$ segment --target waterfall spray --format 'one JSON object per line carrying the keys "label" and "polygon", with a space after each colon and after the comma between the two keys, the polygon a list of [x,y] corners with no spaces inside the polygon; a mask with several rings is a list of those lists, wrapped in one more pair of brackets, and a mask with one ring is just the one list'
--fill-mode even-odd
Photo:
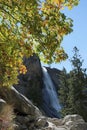
{"label": "waterfall spray", "polygon": [[43,98],[45,106],[45,108],[47,104],[49,108],[49,111],[51,108],[51,111],[55,112],[56,116],[57,116],[61,109],[61,106],[59,102],[58,95],[56,91],[55,86],[53,83],[51,78],[47,71],[48,70],[44,67],[42,67],[43,75],[44,88],[43,89]]}

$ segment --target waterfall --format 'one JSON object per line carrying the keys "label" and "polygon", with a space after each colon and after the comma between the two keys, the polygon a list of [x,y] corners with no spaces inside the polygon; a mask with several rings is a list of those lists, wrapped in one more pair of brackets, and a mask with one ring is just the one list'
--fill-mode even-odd
{"label": "waterfall", "polygon": [[49,74],[48,73],[46,68],[44,67],[42,67],[43,74],[43,78],[44,86],[42,91],[43,95],[43,106],[45,107],[43,107],[49,116],[54,117],[58,117],[59,119],[60,115],[61,114],[59,114],[61,109],[61,105],[60,105],[57,93],[54,85]]}

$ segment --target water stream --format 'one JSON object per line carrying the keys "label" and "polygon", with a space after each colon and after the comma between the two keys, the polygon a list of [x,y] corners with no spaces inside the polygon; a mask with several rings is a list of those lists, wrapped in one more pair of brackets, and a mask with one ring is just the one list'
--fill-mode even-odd
{"label": "water stream", "polygon": [[60,114],[61,106],[59,102],[58,95],[57,93],[54,85],[49,74],[48,73],[46,68],[44,67],[42,67],[43,74],[43,78],[44,86],[42,91],[43,95],[43,107],[46,112],[48,115],[49,116],[53,117],[57,117],[60,118]]}

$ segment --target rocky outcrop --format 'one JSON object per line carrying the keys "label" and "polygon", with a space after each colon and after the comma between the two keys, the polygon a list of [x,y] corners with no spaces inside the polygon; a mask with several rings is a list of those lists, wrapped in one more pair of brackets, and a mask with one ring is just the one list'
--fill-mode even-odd
{"label": "rocky outcrop", "polygon": [[0,88],[0,96],[3,102],[0,103],[1,104],[3,104],[1,106],[5,104],[5,102],[8,104],[13,105],[13,106],[16,111],[25,115],[29,115],[33,116],[36,115],[34,116],[38,115],[37,116],[41,115],[41,113],[38,108],[33,105],[31,101],[26,98],[26,97],[21,94],[13,87],[12,87],[9,89],[5,87],[1,87],[3,88]]}
{"label": "rocky outcrop", "polygon": [[20,128],[15,130],[23,130],[26,128],[26,130],[87,130],[87,123],[85,123],[83,119],[78,115],[69,115],[64,118],[63,119],[49,118],[42,116],[41,116],[34,120],[30,121],[28,116],[23,118],[21,117],[17,117],[16,121],[19,121],[19,123],[21,127],[21,129]]}
{"label": "rocky outcrop", "polygon": [[[21,94],[13,87],[9,88],[11,89],[4,87],[0,87],[0,98],[1,96],[0,103],[0,129],[6,128],[5,129],[9,128],[8,127],[8,124],[12,124],[11,123],[13,124],[10,126],[14,126],[15,130],[19,129],[20,130],[25,130],[25,126],[28,130],[28,126],[26,124],[26,118],[29,122],[28,123],[33,121],[37,119],[38,117],[42,116],[42,114],[38,108],[32,104],[32,102],[26,98],[26,97]],[[12,117],[12,115],[8,115],[10,114],[10,110],[12,110],[13,107],[14,115],[16,116],[15,120],[15,124],[13,121],[13,123],[10,121],[13,119],[9,117]],[[7,119],[5,118],[8,118],[4,116],[8,116],[9,120]],[[12,109],[11,107],[6,107],[8,106],[12,106]],[[21,122],[24,122],[24,126],[23,123]],[[9,108],[9,110],[7,109]],[[7,114],[8,112],[9,114]],[[12,128],[11,130],[13,130]],[[21,124],[22,123],[22,126]]]}
{"label": "rocky outcrop", "polygon": [[[54,118],[50,118],[43,116],[39,109],[34,105],[32,104],[30,100],[29,100],[12,87],[11,89],[4,88],[0,88],[0,98],[1,96],[0,105],[0,112],[6,107],[6,103],[7,104],[13,105],[13,107],[15,115],[14,121],[12,125],[12,130],[13,130],[14,127],[14,130],[87,130],[87,123],[85,122],[84,121],[81,116],[77,115],[67,115],[65,118],[61,119]],[[2,119],[4,118],[0,119],[0,129],[2,129],[2,123],[4,122],[5,129],[7,126],[7,124],[9,124],[9,122],[6,123],[5,120]],[[6,114],[6,109],[5,112]],[[16,109],[16,113],[15,111]],[[0,114],[1,116],[1,112]]]}
{"label": "rocky outcrop", "polygon": [[35,103],[38,107],[41,103],[42,101],[42,89],[43,85],[42,81],[43,83],[42,78],[42,73],[41,64],[39,59],[35,54],[29,58],[24,57],[26,58],[24,58],[24,63],[27,68],[27,73],[25,75],[21,74],[18,76],[19,80],[18,84],[13,86],[17,89],[15,90],[17,90],[22,94],[27,97],[27,98],[32,100],[34,104]]}
{"label": "rocky outcrop", "polygon": [[79,115],[67,115],[63,120],[63,124],[67,126],[70,130],[86,130],[87,128],[87,123],[84,122],[83,118]]}

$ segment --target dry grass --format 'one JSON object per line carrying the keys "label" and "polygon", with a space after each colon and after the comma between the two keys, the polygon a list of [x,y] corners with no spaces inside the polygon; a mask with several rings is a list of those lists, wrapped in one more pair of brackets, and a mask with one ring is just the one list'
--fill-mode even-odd
{"label": "dry grass", "polygon": [[6,105],[0,113],[0,130],[14,130],[14,126],[12,125],[14,125],[14,121],[13,120],[15,117],[13,110],[13,107],[10,105]]}

